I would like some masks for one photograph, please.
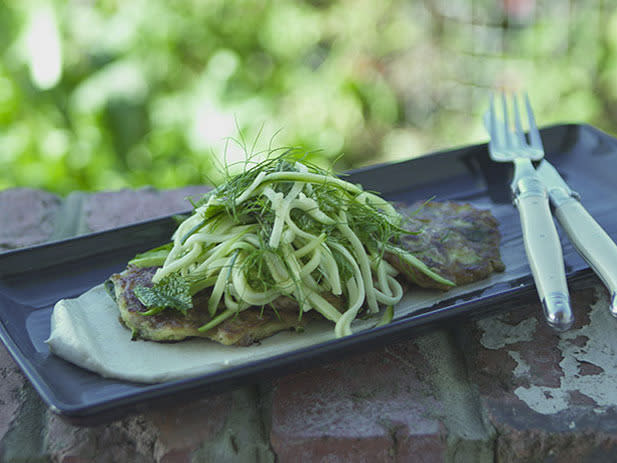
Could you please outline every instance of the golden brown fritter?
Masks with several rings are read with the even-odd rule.
[[[275,307],[276,311],[269,307],[244,310],[204,333],[197,329],[212,320],[207,309],[209,291],[203,291],[193,296],[193,309],[187,311],[186,316],[175,310],[165,310],[153,315],[142,315],[148,310],[134,294],[133,289],[139,285],[150,286],[156,267],[141,268],[129,265],[125,271],[111,276],[107,285],[108,290],[117,303],[122,323],[132,331],[135,338],[157,341],[177,341],[191,337],[205,337],[225,345],[240,345],[245,346],[283,330],[302,327],[312,318],[312,314],[304,314],[300,321],[297,305],[288,303],[283,298]]]
[[[438,274],[459,285],[465,285],[488,277],[491,273],[504,271],[505,267],[501,259],[499,247],[501,237],[497,221],[490,211],[477,209],[469,204],[464,204],[447,201],[443,202],[415,203],[410,206],[395,203],[396,210],[404,216],[403,228],[416,234],[403,235],[400,244]],[[415,269],[404,265],[394,256],[389,256],[389,260],[412,282],[420,286],[430,288],[448,289]]]
[[[207,309],[209,293],[208,289],[193,296],[193,308],[185,315],[176,310],[165,310],[154,315],[142,315],[148,310],[134,294],[133,289],[138,286],[150,286],[156,267],[139,268],[130,264],[124,272],[110,276],[107,284],[108,290],[119,307],[121,321],[132,331],[135,338],[159,341],[177,341],[191,337],[204,337],[226,345],[247,345],[286,329],[299,328],[321,315],[311,312],[304,313],[300,320],[297,302],[284,296],[274,300],[270,307],[247,309],[206,332],[201,332],[197,329],[212,320]],[[440,275],[459,285],[463,285],[486,278],[493,272],[500,272],[504,270],[499,251],[500,234],[497,221],[489,211],[477,209],[468,204],[431,202],[423,206],[421,202],[410,206],[395,204],[396,208],[404,216],[403,227],[415,233],[403,236],[400,244]],[[429,288],[448,289],[417,270],[403,265],[393,254],[387,257],[409,281],[420,286]],[[334,307],[344,307],[344,301],[339,297],[322,294]]]

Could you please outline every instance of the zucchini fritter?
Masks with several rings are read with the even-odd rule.
[[[505,267],[501,259],[499,247],[501,237],[497,221],[490,211],[477,209],[469,204],[464,204],[447,201],[443,202],[415,203],[410,206],[395,203],[396,210],[404,217],[402,227],[416,234],[403,235],[400,244],[437,273],[453,282],[458,286],[468,284],[488,277],[491,273],[504,271]],[[415,269],[404,265],[394,256],[389,256],[390,262],[412,282],[420,286],[429,288],[448,289]]]
[[[207,307],[209,292],[204,290],[193,297],[194,309],[188,311],[186,316],[175,310],[166,310],[153,315],[144,315],[148,310],[134,294],[133,289],[139,285],[150,286],[156,267],[141,268],[130,265],[122,273],[112,275],[106,284],[107,290],[117,303],[122,323],[132,331],[135,338],[157,341],[177,341],[191,337],[204,337],[225,345],[248,345],[286,329],[303,327],[313,314],[304,314],[300,321],[297,306],[284,300],[278,301],[274,308],[266,307],[263,311],[259,308],[245,310],[204,333],[197,329],[211,320]]]
[[[106,285],[119,308],[121,321],[132,331],[135,338],[159,341],[177,341],[190,337],[204,337],[226,345],[247,345],[286,329],[300,328],[316,317],[313,311],[305,313],[299,319],[297,302],[287,296],[280,297],[265,308],[251,308],[243,311],[206,332],[201,332],[197,329],[211,320],[207,307],[210,290],[205,290],[193,296],[193,308],[185,315],[175,310],[165,310],[153,315],[144,315],[148,310],[134,294],[133,289],[138,286],[151,286],[156,267],[142,268],[130,265],[122,273],[112,275]],[[395,203],[396,210],[404,216],[402,227],[415,233],[402,236],[400,244],[440,275],[460,286],[486,278],[492,273],[505,270],[499,252],[500,235],[497,221],[489,211],[477,209],[470,205],[451,202],[432,202],[427,204],[417,203],[410,206]],[[420,286],[429,288],[448,289],[418,270],[405,265],[394,255],[387,255],[388,260],[410,281]],[[336,308],[346,305],[340,297],[323,294]]]

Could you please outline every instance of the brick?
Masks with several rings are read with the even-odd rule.
[[[153,463],[153,449],[157,434],[155,425],[143,415],[137,415],[108,424],[94,427],[82,427],[74,426],[65,422],[56,415],[49,413],[47,423],[45,443],[46,455],[51,461],[62,463],[84,463],[88,462],[101,463],[127,461],[138,463]]]
[[[231,400],[231,408],[227,407],[225,415],[218,416],[206,415],[210,411],[204,410],[203,416],[222,426],[217,433],[204,440],[199,450],[192,454],[193,462],[231,462],[240,461],[270,463],[274,463],[274,457],[270,450],[264,425],[263,410],[257,389],[253,386],[244,386],[230,392]]]
[[[23,403],[24,397],[20,392],[26,384],[26,379],[21,372],[4,346],[0,344],[0,375],[2,380],[0,383],[0,442],[2,442],[12,426]]]
[[[57,196],[43,191],[26,188],[14,188],[0,191],[0,252],[45,242],[50,238],[54,231],[55,221],[55,215],[60,205],[60,200]]]
[[[14,462],[21,461],[43,461],[42,441],[43,422],[46,408],[38,395],[28,382],[4,347],[0,345],[0,373],[2,377],[0,393],[0,461]]]
[[[198,401],[185,403],[177,406],[158,409],[111,423],[90,428],[79,427],[67,423],[55,415],[49,413],[46,434],[46,450],[49,458],[60,463],[113,462],[120,461],[170,463],[191,463],[193,456],[205,443],[218,439],[222,428],[226,424],[230,410],[230,394],[223,394]]]
[[[571,289],[572,304],[577,320],[573,328],[565,333],[556,333],[545,324],[539,303],[531,303],[512,312],[495,316],[478,322],[461,330],[470,378],[478,387],[481,404],[488,418],[497,431],[496,454],[498,461],[557,461],[564,462],[597,461],[617,461],[617,338],[614,334],[617,327],[617,322],[608,312],[608,294],[600,284],[591,287]]]
[[[271,446],[280,462],[311,461],[371,462],[376,461],[443,461],[447,448],[443,424],[436,416],[442,413],[441,404],[432,394],[430,385],[425,378],[430,372],[430,367],[414,342],[407,342],[333,363],[279,379],[273,392],[272,413]]]
[[[52,460],[61,463],[85,463],[94,460],[97,453],[97,436],[101,430],[93,428],[83,428],[72,426],[61,420],[61,418],[50,412],[49,414],[45,432],[45,440],[46,452]]]
[[[158,438],[154,446],[154,455],[157,463],[191,463],[192,455],[196,452],[206,443],[216,441],[223,428],[227,423],[231,410],[231,394],[220,394],[192,403],[183,404],[176,407],[153,412],[150,416],[158,432]]]
[[[138,190],[125,190],[95,193],[89,196],[86,200],[83,212],[85,216],[86,225],[89,231],[100,231],[145,220],[190,210],[192,206],[186,198],[191,197],[198,198],[209,189],[201,186],[193,186],[177,189],[160,191],[150,188],[145,188]]]

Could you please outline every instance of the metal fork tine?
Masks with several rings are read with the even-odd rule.
[[[518,139],[519,145],[521,147],[525,146],[526,140],[524,132],[522,128],[519,109],[518,104],[518,98],[517,94],[513,94],[513,104],[515,121],[516,135]]]
[[[527,94],[525,91],[525,102],[528,116],[529,130],[530,145],[534,148],[541,150],[543,150],[543,147],[541,139],[538,128],[536,124],[535,119],[531,105]]]
[[[505,142],[508,147],[511,147],[512,145],[510,129],[508,114],[508,110],[506,98],[505,93],[502,93],[503,116],[503,120],[504,132]]]

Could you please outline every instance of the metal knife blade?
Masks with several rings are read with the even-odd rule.
[[[555,215],[577,250],[609,290],[611,296],[610,309],[613,316],[617,317],[617,245],[581,204],[579,195],[569,187],[554,167],[548,161],[543,160],[536,170],[538,176],[547,188],[551,202],[554,208]]]

